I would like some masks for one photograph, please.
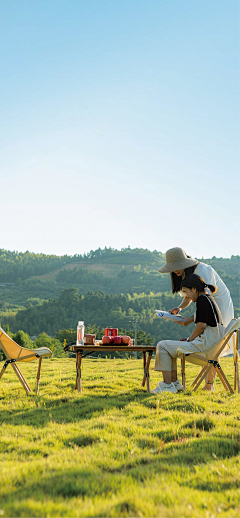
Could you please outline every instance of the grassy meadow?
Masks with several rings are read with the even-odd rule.
[[[215,394],[199,390],[195,393],[188,389],[185,393],[150,395],[141,387],[142,375],[142,361],[128,359],[83,359],[83,391],[81,395],[74,390],[75,380],[75,359],[55,359],[43,360],[39,397],[35,392],[27,396],[10,366],[0,382],[0,457],[1,461],[0,488],[0,517],[207,517],[240,517],[240,425],[239,396],[228,394],[217,380]],[[20,366],[31,387],[34,388],[37,363]],[[222,362],[229,379],[233,383],[233,358],[226,358]],[[186,364],[187,388],[198,371],[196,367]],[[151,368],[151,388],[159,381],[159,374],[153,371],[154,359]]]

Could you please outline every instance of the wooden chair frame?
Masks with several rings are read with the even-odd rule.
[[[3,351],[7,359],[6,360],[0,373],[0,381],[3,376],[9,364],[12,368],[19,380],[27,394],[31,392],[31,389],[16,363],[19,362],[29,362],[34,361],[38,359],[38,366],[36,383],[36,387],[37,393],[39,393],[40,375],[42,360],[43,357],[48,357],[52,356],[52,351],[46,347],[31,350],[31,349],[24,348],[12,340],[2,328],[0,328],[0,347]]]
[[[185,351],[179,347],[178,352],[181,358],[182,376],[182,383],[185,391],[186,388],[185,367],[186,361],[203,367],[193,382],[191,386],[196,391],[210,370],[213,365],[225,389],[233,394],[236,390],[239,394],[240,392],[239,367],[238,362],[239,355],[238,350],[239,337],[240,319],[234,319],[228,327],[223,339],[218,342],[208,353],[194,353]],[[230,384],[219,362],[219,358],[231,337],[233,337],[233,349],[234,371],[234,389]]]

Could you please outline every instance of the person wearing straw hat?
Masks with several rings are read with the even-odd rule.
[[[173,293],[178,293],[183,296],[183,299],[179,306],[170,310],[171,313],[177,315],[182,310],[188,307],[191,302],[191,299],[181,292],[181,283],[189,275],[194,273],[204,279],[205,283],[211,285],[216,286],[217,290],[213,295],[214,300],[218,306],[221,314],[224,327],[226,327],[234,317],[234,311],[233,304],[229,290],[215,270],[209,265],[198,261],[198,260],[187,255],[182,248],[176,247],[166,251],[166,263],[158,269],[160,273],[170,273]],[[208,390],[214,390],[213,383],[214,373],[214,369],[211,369],[208,378],[208,380],[204,388]],[[194,321],[194,316],[183,319],[185,323],[180,325],[187,325]],[[230,349],[228,349],[227,354],[231,353],[232,347],[230,343]]]

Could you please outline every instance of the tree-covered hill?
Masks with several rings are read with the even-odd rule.
[[[149,294],[150,292],[161,293],[171,291],[170,275],[166,274],[161,274],[156,270],[148,270],[139,265],[130,270],[123,266],[120,271],[115,277],[104,275],[101,273],[75,268],[61,270],[56,277],[56,281],[65,288],[69,286],[74,286],[84,293],[91,289],[95,290],[100,289],[106,293],[125,294],[144,293]],[[233,299],[234,306],[239,308],[239,298],[240,274],[232,276],[226,274],[223,269],[217,269],[221,277],[230,291]]]
[[[73,264],[80,267],[83,263],[84,266],[95,265],[99,263],[106,263],[122,265],[135,265],[140,264],[144,266],[157,266],[163,264],[164,260],[164,254],[156,251],[152,252],[142,249],[133,249],[127,248],[120,251],[110,248],[95,250],[83,255],[77,254],[73,256],[60,256],[40,254],[35,254],[27,251],[25,253],[0,249],[0,283],[10,283],[29,278],[33,276],[41,276],[59,269]]]
[[[164,256],[161,252],[127,248],[120,251],[109,248],[101,250],[92,251],[85,255],[65,256],[59,257],[51,255],[10,252],[0,249],[0,302],[0,313],[10,309],[16,311],[16,306],[25,307],[31,304],[33,299],[46,299],[59,297],[62,290],[69,287],[75,287],[84,294],[91,290],[95,291],[100,290],[107,294],[148,293],[152,291],[156,293],[162,293],[171,289],[169,274],[159,274],[158,269],[165,261]],[[235,307],[239,307],[239,280],[236,276],[240,270],[240,256],[233,256],[229,259],[223,258],[200,259],[202,261],[212,265],[221,276],[231,291]],[[13,283],[9,287],[8,283]]]
[[[45,276],[51,272],[58,274],[60,270],[74,267],[107,273],[109,266],[111,272],[110,276],[114,277],[118,273],[122,266],[129,267],[137,267],[140,265],[142,270],[151,270],[156,271],[165,262],[165,254],[157,251],[150,251],[146,249],[131,249],[130,247],[119,250],[104,247],[104,249],[98,249],[82,255],[78,254],[71,256],[66,255],[62,256],[39,254],[35,254],[27,251],[25,253],[0,249],[0,283],[13,283],[36,276]],[[217,270],[221,269],[228,275],[233,276],[240,272],[240,256],[233,256],[230,258],[220,258],[198,259],[209,264],[210,264]],[[53,279],[53,275],[49,278]]]

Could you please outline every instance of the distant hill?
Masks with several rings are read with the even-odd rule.
[[[136,265],[140,264],[147,267],[161,265],[164,261],[164,254],[156,251],[152,252],[142,249],[133,249],[127,248],[120,251],[109,248],[95,250],[83,255],[66,256],[60,256],[40,254],[36,254],[28,252],[22,253],[7,251],[0,248],[0,283],[8,283],[16,282],[20,280],[24,280],[34,276],[44,276],[49,273],[56,271],[67,266],[83,267],[87,268],[92,265],[104,264],[121,265]]]
[[[91,251],[87,254],[70,256],[60,256],[40,254],[36,254],[28,252],[22,253],[7,251],[0,248],[0,283],[12,283],[35,277],[44,280],[54,280],[56,274],[65,269],[69,269],[80,268],[98,272],[111,277],[116,275],[120,271],[122,266],[130,269],[140,265],[142,270],[155,271],[165,262],[165,254],[156,250],[152,252],[146,249],[131,249],[130,247],[120,250],[116,250],[111,248],[99,249],[95,251]],[[240,256],[233,256],[230,258],[200,258],[201,261],[212,265],[216,270],[221,269],[228,275],[233,276],[240,272]]]

